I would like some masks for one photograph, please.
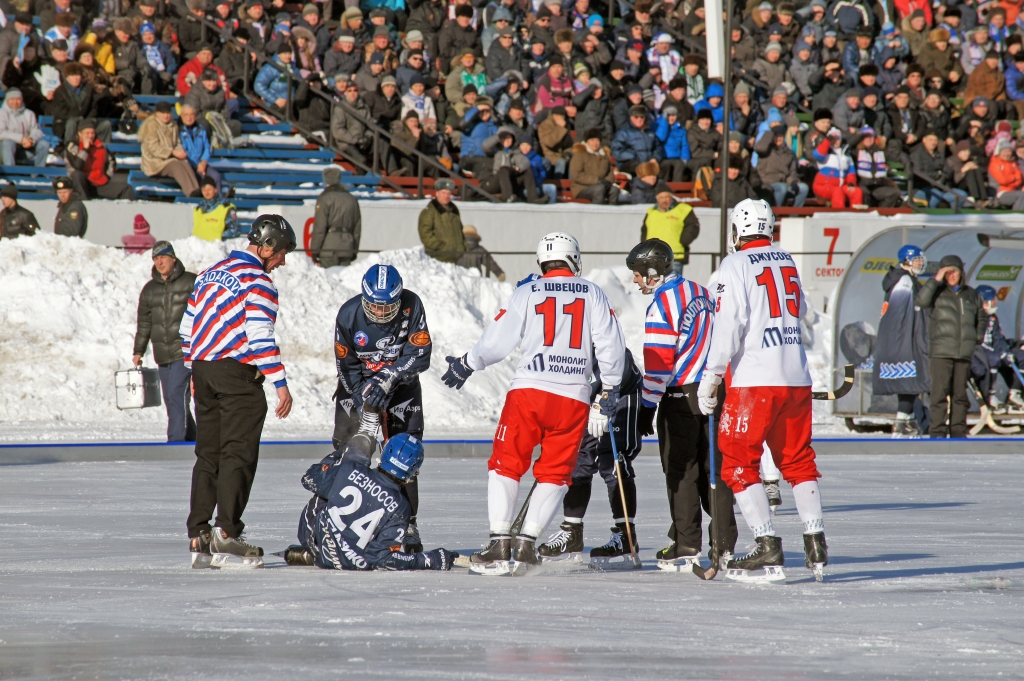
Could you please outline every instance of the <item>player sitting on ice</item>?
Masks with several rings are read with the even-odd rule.
[[[597,565],[622,565],[632,567],[632,563],[625,560],[631,557],[628,538],[632,537],[635,552],[639,550],[635,526],[636,501],[636,485],[632,462],[643,446],[637,426],[643,376],[627,348],[625,363],[626,367],[619,386],[619,396],[610,430],[594,437],[601,425],[596,423],[594,433],[588,432],[583,439],[569,488],[563,500],[564,519],[559,528],[537,551],[543,560],[579,560],[583,549],[583,519],[591,497],[593,476],[599,472],[605,481],[615,526],[611,528],[611,538],[605,545],[593,548],[590,553],[591,562]],[[591,399],[596,401],[603,389],[599,369],[595,363]],[[611,439],[613,435],[616,439],[616,447],[620,457],[619,467],[623,476],[621,493],[619,488]],[[623,509],[622,498],[624,494],[627,508]]]
[[[782,544],[773,527],[767,495],[757,469],[766,442],[784,479],[792,485],[795,503],[804,528],[805,565],[820,579],[822,567],[828,563],[815,453],[810,444],[812,419],[811,380],[801,336],[801,322],[805,309],[799,275],[791,255],[772,244],[775,218],[766,201],[746,199],[736,205],[730,217],[732,242],[737,252],[723,259],[719,271],[715,320],[706,366],[698,391],[701,412],[712,414],[717,404],[718,387],[727,371],[732,375],[721,416],[718,441],[722,452],[722,480],[732,489],[741,510],[756,539],[756,547],[749,555],[729,561],[726,578],[744,581],[784,581]]]
[[[384,439],[403,432],[422,440],[423,432],[422,396],[419,375],[430,366],[431,340],[422,303],[416,294],[404,288],[402,277],[395,267],[388,265],[372,265],[362,279],[361,293],[345,302],[338,312],[335,331],[335,348],[338,382],[333,442],[335,449],[342,450],[350,440],[371,455],[375,449],[378,424],[383,417]],[[423,550],[415,518],[418,508],[418,483],[413,476],[402,490],[411,507],[410,525],[406,528],[405,544],[407,551],[416,552]]]
[[[1020,349],[1013,350],[1012,345],[1003,334],[999,320],[996,314],[998,302],[997,291],[990,285],[980,285],[976,290],[983,302],[983,308],[988,317],[987,325],[982,342],[976,347],[971,364],[971,373],[983,395],[985,395],[992,410],[996,413],[1004,413],[1008,406],[1015,411],[1024,411],[1024,401],[1021,394],[1022,384],[1014,369],[1024,358],[1024,352]],[[1008,405],[1003,405],[996,395],[996,376],[1001,374],[1009,389]]]
[[[519,346],[522,353],[495,433],[492,456],[489,461],[488,504],[491,538],[488,547],[471,557],[471,570],[483,574],[520,574],[539,563],[535,543],[560,507],[575,467],[579,448],[590,419],[603,434],[618,404],[618,383],[625,367],[625,347],[622,332],[604,292],[594,283],[579,277],[581,266],[579,243],[573,236],[558,232],[546,235],[538,244],[537,259],[544,276],[515,290],[473,348],[464,357],[448,357],[449,368],[442,378],[447,385],[460,390],[472,373],[503,360]],[[532,471],[538,482],[521,531],[515,539],[515,562],[510,532],[522,475],[528,472],[536,445],[543,449]],[[604,381],[603,390],[591,408],[591,370],[595,357]]]
[[[442,548],[423,553],[404,551],[403,543],[412,510],[402,491],[403,487],[415,477],[423,460],[423,445],[417,438],[404,433],[395,436],[386,442],[377,468],[371,470],[369,456],[354,444],[333,453],[307,470],[302,479],[302,485],[314,495],[301,514],[298,529],[299,546],[291,546],[282,554],[290,565],[313,565],[327,569],[362,570],[410,570],[415,569],[450,570],[459,554]]]

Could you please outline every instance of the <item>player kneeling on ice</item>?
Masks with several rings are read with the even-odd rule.
[[[569,488],[563,500],[564,519],[559,529],[537,550],[543,561],[565,560],[578,561],[583,550],[583,519],[590,501],[593,476],[599,472],[605,481],[615,526],[611,528],[611,538],[605,545],[593,548],[590,553],[592,564],[599,566],[641,567],[640,563],[631,561],[632,554],[639,551],[635,526],[637,500],[635,478],[632,462],[643,446],[637,426],[642,380],[642,375],[627,348],[624,371],[619,387],[619,397],[610,429],[596,436],[589,432],[584,435]],[[604,389],[596,362],[590,398],[596,401]],[[595,423],[595,434],[605,429],[601,423]],[[613,450],[611,439],[614,435],[616,445]],[[616,453],[620,459],[616,466]],[[631,553],[630,538],[634,546]]]
[[[344,452],[337,451],[309,468],[302,479],[302,485],[314,495],[303,510],[298,527],[299,546],[289,547],[283,554],[288,563],[294,565],[313,565],[327,569],[362,570],[410,570],[415,569],[450,570],[459,554],[442,548],[422,553],[407,553],[403,544],[412,509],[401,490],[416,475],[423,460],[424,451],[421,441],[407,434],[399,434],[386,441],[378,468],[371,470],[369,456],[357,446],[349,445]]]
[[[419,375],[429,367],[432,345],[422,302],[416,294],[404,288],[402,278],[395,266],[372,265],[363,276],[360,294],[346,301],[337,313],[335,333],[335,351],[338,380],[333,444],[336,450],[343,450],[350,441],[369,455],[375,450],[378,426],[383,426],[385,439],[405,432],[421,441],[424,429],[422,396]],[[423,550],[415,518],[418,508],[418,482],[413,476],[402,489],[411,509],[410,523],[406,529],[405,545],[412,553]]]
[[[805,564],[820,580],[822,567],[828,563],[814,450],[810,447],[812,418],[811,381],[801,337],[801,322],[805,309],[799,274],[791,255],[772,244],[775,218],[767,202],[747,198],[736,205],[731,214],[731,236],[736,252],[724,258],[719,269],[715,321],[705,368],[698,391],[701,412],[711,415],[718,403],[718,388],[727,370],[732,372],[720,421],[718,440],[722,455],[722,480],[732,489],[745,519],[756,537],[756,547],[749,555],[729,561],[726,578],[743,581],[784,581],[782,544],[773,527],[768,498],[757,469],[766,442],[784,479],[792,485],[795,503],[804,527]]]
[[[460,389],[473,372],[503,360],[519,346],[522,353],[501,414],[489,463],[488,504],[491,538],[488,547],[470,557],[472,571],[484,574],[521,574],[540,561],[534,545],[559,508],[576,464],[579,447],[590,420],[595,435],[603,434],[616,410],[620,381],[625,365],[625,347],[622,332],[604,293],[596,284],[579,277],[581,266],[579,243],[570,235],[556,232],[546,235],[538,244],[537,257],[543,276],[516,289],[474,347],[462,358],[448,357],[449,367],[442,380],[450,387]],[[514,563],[511,529],[521,476],[529,470],[534,449],[539,443],[542,452],[533,469],[537,484],[520,534],[515,538]],[[605,385],[591,409],[591,368],[595,358]]]

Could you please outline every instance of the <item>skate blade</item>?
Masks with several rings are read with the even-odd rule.
[[[539,557],[543,563],[582,563],[582,554],[579,552],[570,552],[554,556],[539,556]]]
[[[700,556],[686,557],[669,560],[658,559],[658,569],[667,572],[678,573],[683,572],[692,573],[694,564],[700,566]]]
[[[512,570],[511,561],[494,561],[494,562],[482,564],[480,563],[470,563],[469,570],[471,574],[486,576],[508,576],[512,574]]]
[[[212,555],[203,553],[191,553],[191,569],[203,569],[211,567]]]
[[[511,574],[515,577],[522,577],[539,571],[541,567],[539,563],[535,564],[517,561],[513,560],[510,565],[511,569]]]
[[[772,584],[785,583],[786,579],[782,566],[767,566],[757,570],[748,570],[737,568],[730,568],[726,570],[725,579],[731,581],[742,583],[761,584]]]
[[[814,563],[811,569],[813,573],[816,582],[823,582],[824,572],[823,574],[824,563]]]
[[[772,505],[774,506],[770,506],[770,511],[772,516],[776,516],[778,507],[778,505]]]
[[[264,567],[264,562],[262,557],[243,557],[232,554],[218,553],[213,553],[210,567],[218,569],[258,569]]]
[[[623,554],[625,555],[612,557],[591,556],[590,565],[592,569],[617,571],[636,570],[642,569],[642,565],[639,559],[634,560],[631,554]]]

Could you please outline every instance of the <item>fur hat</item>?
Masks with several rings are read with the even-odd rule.
[[[638,164],[635,169],[635,176],[638,177],[656,176],[659,174],[660,170],[659,164],[654,160]]]
[[[931,30],[928,34],[928,42],[934,44],[940,42],[948,42],[950,38],[950,34],[948,30],[942,27]]]

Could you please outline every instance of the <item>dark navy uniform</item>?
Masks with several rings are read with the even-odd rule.
[[[397,372],[399,377],[390,394],[382,424],[385,439],[403,432],[422,440],[424,426],[422,397],[419,375],[429,367],[432,344],[422,303],[415,293],[405,290],[401,293],[399,313],[391,322],[377,324],[367,319],[362,306],[362,297],[357,295],[342,305],[337,316],[335,334],[335,353],[339,383],[335,394],[336,404],[335,427],[333,438],[335,449],[341,450],[358,429],[362,404],[361,394],[365,381],[385,367]],[[418,505],[418,486],[415,478],[404,486],[415,518]]]
[[[593,476],[599,473],[605,481],[614,518],[618,521],[624,518],[627,512],[630,519],[634,518],[636,510],[636,492],[632,462],[642,448],[642,442],[637,421],[640,406],[643,374],[637,367],[629,350],[627,348],[625,366],[620,386],[620,395],[609,433],[604,434],[599,441],[588,434],[583,437],[571,485],[562,503],[566,518],[583,518],[590,500]],[[615,472],[614,458],[610,438],[613,431],[616,439],[616,445],[625,462],[621,467],[628,509],[623,510]],[[592,401],[602,390],[600,375],[595,362]]]

